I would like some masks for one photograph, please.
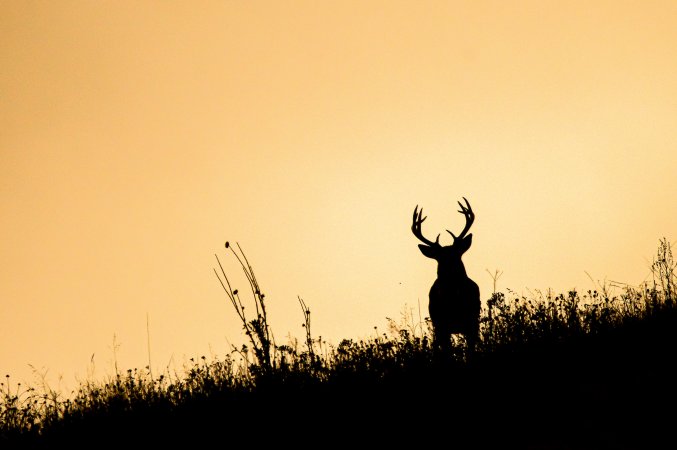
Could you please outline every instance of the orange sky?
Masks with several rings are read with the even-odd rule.
[[[526,293],[528,289],[585,290],[594,287],[586,275],[637,284],[646,279],[659,237],[675,240],[677,137],[677,2],[503,2],[301,2],[5,2],[0,10],[0,370],[31,382],[30,364],[66,381],[85,376],[93,353],[97,374],[111,373],[113,335],[117,335],[119,364],[125,368],[146,365],[146,313],[150,318],[152,358],[157,371],[186,357],[226,353],[227,343],[244,343],[239,324],[213,273],[215,251],[225,256],[225,240],[241,242],[269,299],[269,313],[278,341],[303,333],[296,296],[301,294],[313,311],[313,331],[332,340],[367,336],[408,305],[427,307],[427,292],[435,277],[435,263],[421,255],[409,228],[414,205],[421,204],[429,216],[423,228],[428,237],[464,226],[454,202],[466,195],[476,213],[473,246],[464,258],[469,275],[479,283],[485,301],[492,285],[486,269],[505,271],[498,287]],[[234,261],[225,257],[234,285],[246,286]]]

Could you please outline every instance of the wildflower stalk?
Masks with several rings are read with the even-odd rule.
[[[304,318],[304,324],[301,326],[305,329],[306,339],[306,344],[311,362],[315,361],[315,357],[313,345],[313,341],[310,327],[311,323],[310,316],[310,310],[307,306],[304,300],[299,296],[298,297],[299,302]]]
[[[248,319],[238,289],[233,289],[217,254],[215,254],[223,279],[214,267],[214,272],[228,297],[243,325],[244,330],[251,344],[257,360],[264,372],[272,371],[274,359],[271,353],[274,348],[272,341],[272,333],[268,324],[265,300],[265,295],[261,290],[252,267],[239,244],[236,244],[240,254],[226,241],[225,248],[230,249],[240,265],[246,277],[253,295],[256,315],[255,319]]]

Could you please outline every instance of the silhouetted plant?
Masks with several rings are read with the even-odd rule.
[[[304,318],[304,322],[302,325],[305,331],[305,336],[307,352],[311,362],[314,362],[315,358],[314,348],[312,335],[311,330],[311,320],[310,318],[311,312],[303,299],[299,295],[298,299],[302,312]]]
[[[658,250],[651,267],[654,278],[654,284],[658,283],[665,296],[666,303],[670,303],[674,300],[675,288],[677,281],[677,262],[674,261],[670,244],[666,238],[662,238],[659,242]]]
[[[223,281],[215,268],[214,271],[243,325],[244,330],[251,343],[260,368],[267,372],[271,371],[274,358],[273,351],[275,347],[272,341],[272,333],[268,323],[265,300],[265,295],[261,290],[253,270],[239,244],[237,246],[239,253],[226,241],[225,248],[230,249],[240,265],[246,277],[253,295],[256,319],[248,319],[238,289],[233,289],[217,255],[215,255],[223,277]]]

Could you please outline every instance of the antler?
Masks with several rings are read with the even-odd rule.
[[[461,233],[458,237],[454,235],[451,231],[447,230],[448,233],[453,237],[455,241],[459,239],[463,239],[466,235],[473,223],[475,218],[475,216],[467,199],[464,196],[463,199],[467,205],[465,206],[459,201],[458,203],[461,209],[457,212],[464,214],[466,221],[465,227]]]
[[[427,217],[422,217],[423,210],[418,211],[418,205],[417,205],[414,212],[413,216],[412,231],[415,236],[421,241],[429,246],[439,246],[439,240],[440,236],[439,233],[435,242],[433,242],[427,239],[422,235],[421,224],[425,221]]]

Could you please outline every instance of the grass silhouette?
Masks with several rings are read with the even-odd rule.
[[[120,372],[102,382],[86,381],[67,400],[56,391],[16,385],[8,375],[0,387],[0,448],[43,448],[148,445],[181,448],[217,443],[219,447],[281,445],[312,448],[339,445],[441,444],[453,448],[549,448],[616,449],[674,447],[676,380],[672,366],[677,346],[677,309],[675,303],[675,265],[668,240],[661,240],[653,266],[654,281],[641,287],[625,287],[621,293],[613,296],[606,286],[582,294],[574,291],[558,295],[538,293],[532,299],[496,291],[486,303],[481,319],[481,337],[471,361],[466,358],[463,339],[457,338],[445,353],[433,347],[430,327],[405,310],[401,321],[390,321],[389,331],[365,340],[344,340],[334,346],[314,338],[310,332],[310,310],[300,298],[306,332],[305,343],[275,344],[265,313],[265,299],[247,259],[232,248],[248,278],[254,298],[256,319],[247,318],[240,293],[231,289],[224,271],[216,272],[242,322],[251,347],[243,346],[224,359],[193,358],[185,373],[152,377],[148,369]]]

